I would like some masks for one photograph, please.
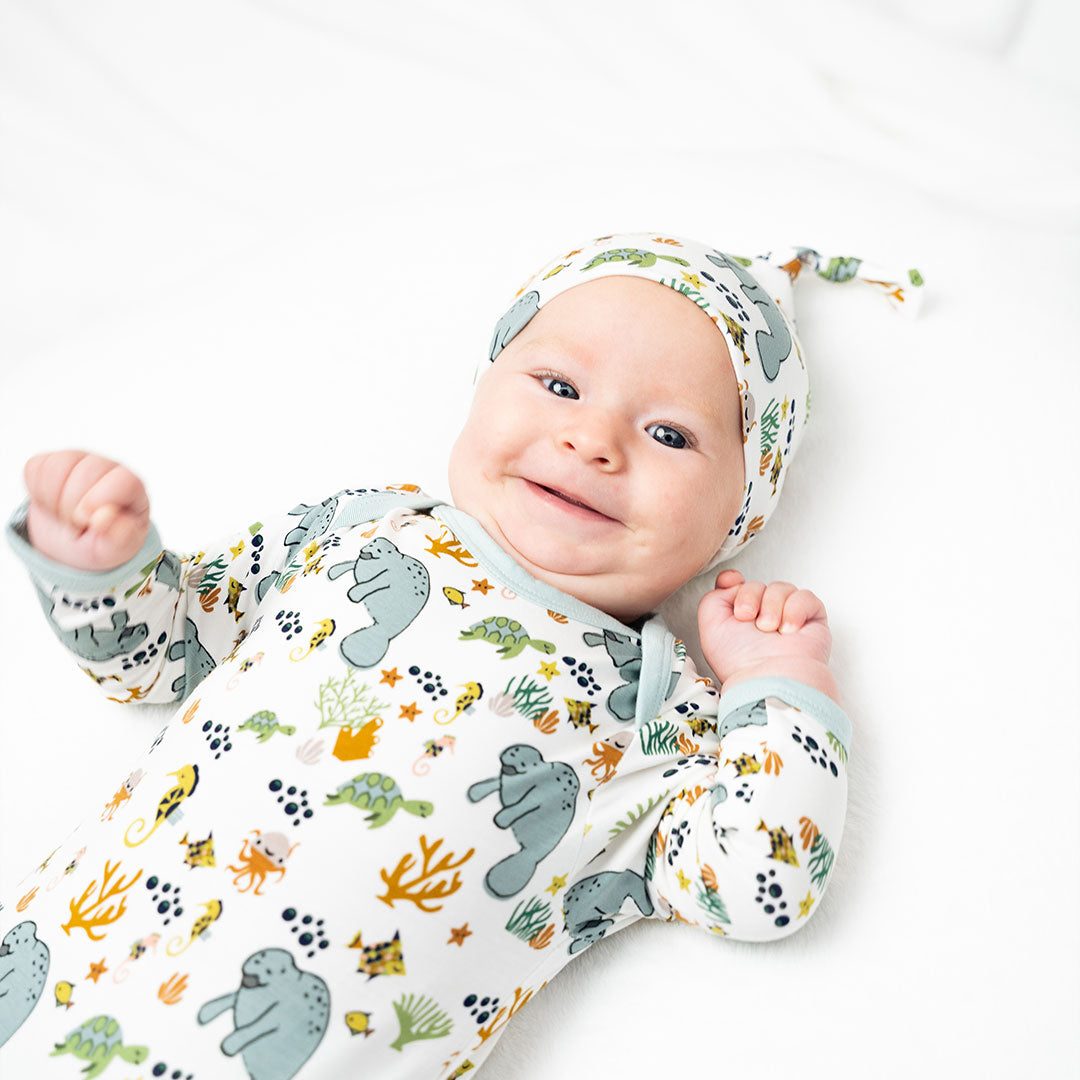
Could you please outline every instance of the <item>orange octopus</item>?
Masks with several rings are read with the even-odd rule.
[[[256,828],[254,843],[245,838],[238,858],[240,866],[228,866],[228,870],[236,873],[234,883],[242,893],[254,886],[254,895],[261,895],[261,887],[270,873],[286,874],[284,864],[299,843],[288,846],[288,840],[282,833],[274,832],[264,835]],[[247,883],[240,889],[241,878],[247,878]]]

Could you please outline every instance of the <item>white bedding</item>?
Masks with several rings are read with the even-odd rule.
[[[21,463],[38,450],[83,445],[129,463],[148,483],[155,519],[168,545],[190,551],[235,525],[351,485],[411,480],[445,495],[445,456],[469,401],[472,368],[499,317],[530,270],[577,236],[646,228],[707,239],[736,254],[792,242],[921,269],[928,284],[922,318],[906,322],[870,293],[800,282],[799,325],[813,379],[813,417],[778,514],[736,565],[748,575],[794,580],[818,591],[830,608],[835,664],[855,731],[848,826],[827,899],[807,930],[774,947],[716,941],[684,927],[642,923],[590,949],[514,1019],[483,1075],[529,1080],[559,1076],[1076,1076],[1080,995],[1078,816],[1078,486],[1075,473],[1080,212],[1080,77],[1072,66],[1080,16],[1067,0],[942,3],[501,3],[361,5],[332,0],[221,0],[192,3],[0,1],[0,500],[9,512],[22,500]],[[0,547],[0,892],[11,905],[21,878],[115,787],[169,710],[106,703],[53,638],[18,562]],[[669,604],[671,621],[691,643],[699,581]]]

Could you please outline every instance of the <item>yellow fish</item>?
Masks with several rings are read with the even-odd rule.
[[[237,622],[243,617],[244,613],[239,610],[240,593],[246,591],[246,587],[233,577],[230,577],[226,602],[226,608],[233,614]]]
[[[72,984],[67,981],[58,981],[55,988],[56,1007],[64,1006],[68,1009],[72,1008],[73,1003],[71,999],[73,988]]]
[[[470,606],[465,600],[462,592],[455,588],[447,586],[442,589],[443,593],[451,604],[455,604],[460,605],[463,609]]]
[[[792,838],[782,826],[770,829],[762,818],[759,825],[755,831],[766,831],[769,835],[771,850],[770,857],[778,861],[784,862],[796,867],[799,865]]]
[[[187,831],[179,842],[187,847],[187,853],[183,860],[189,867],[212,867],[216,865],[211,831],[207,838],[199,841],[189,841]]]
[[[357,971],[366,973],[369,977],[368,982],[380,975],[406,975],[400,932],[396,930],[393,940],[366,946],[362,942],[362,935],[359,930],[347,947],[362,949],[362,957],[358,965]]]
[[[369,1026],[370,1022],[371,1013],[363,1012],[358,1010],[349,1012],[345,1014],[345,1021],[347,1026],[353,1035],[361,1034],[366,1037],[374,1034],[374,1029]]]

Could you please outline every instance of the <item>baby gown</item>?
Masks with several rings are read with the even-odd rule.
[[[121,762],[82,824],[28,874],[0,909],[0,1074],[41,1078],[156,1076],[187,1080],[460,1076],[480,1066],[511,1018],[574,957],[596,941],[643,917],[690,923],[713,936],[764,942],[794,932],[820,904],[843,832],[850,725],[826,695],[785,678],[749,681],[720,696],[657,616],[636,630],[528,575],[466,514],[408,485],[401,488],[349,489],[239,530],[204,550],[183,556],[163,548],[154,526],[138,556],[108,574],[81,573],[48,560],[25,542],[25,503],[8,523],[8,540],[26,564],[53,630],[105,695],[116,701],[176,702],[176,711],[138,762]]]

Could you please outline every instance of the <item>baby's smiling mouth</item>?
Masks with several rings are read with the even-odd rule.
[[[526,479],[526,483],[549,496],[556,498],[569,506],[574,507],[588,514],[611,521],[618,520],[598,510],[594,507],[556,488]]]

